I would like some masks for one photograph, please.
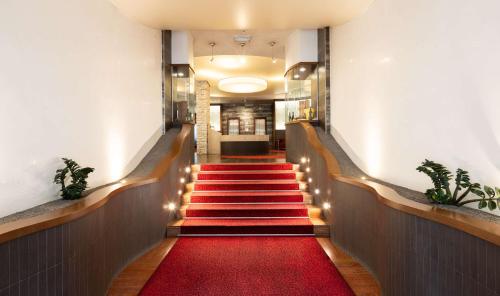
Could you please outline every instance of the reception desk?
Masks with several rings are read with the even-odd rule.
[[[221,155],[250,155],[269,154],[269,135],[221,135]]]

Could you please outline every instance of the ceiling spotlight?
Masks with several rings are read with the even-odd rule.
[[[300,67],[299,71],[301,72],[305,72],[306,70],[306,68],[304,67]]]
[[[299,74],[295,74],[293,77],[295,78],[293,79],[299,79],[300,77],[300,75]]]
[[[178,75],[179,77],[183,77],[184,75],[184,73],[183,72],[179,72]]]

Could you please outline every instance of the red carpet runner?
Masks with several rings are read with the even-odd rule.
[[[301,190],[301,184],[298,180],[296,168],[290,163],[225,163],[220,164],[201,164],[198,172],[194,172],[193,177],[192,191],[188,193],[189,200],[182,213],[184,220],[180,228],[180,235],[258,235],[313,235],[314,229],[309,219],[309,211],[304,202],[304,194]]]
[[[199,238],[180,238],[142,290],[140,295],[147,296],[174,295],[311,295],[350,296],[354,294],[315,239],[306,237],[229,237]]]

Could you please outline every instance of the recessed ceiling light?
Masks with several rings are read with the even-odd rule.
[[[181,72],[179,73],[178,74],[179,77],[183,77],[184,75],[185,74]]]
[[[304,67],[302,67],[298,70],[301,72],[305,72],[306,70],[306,68]]]
[[[253,93],[263,91],[267,89],[268,84],[266,80],[260,78],[250,77],[231,77],[233,78],[228,78],[220,80],[218,84],[219,89],[226,92],[233,93]]]
[[[300,77],[300,75],[299,74],[295,74],[293,77],[296,79],[299,79]]]

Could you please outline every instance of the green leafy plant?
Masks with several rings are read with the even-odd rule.
[[[88,175],[94,171],[94,168],[87,167],[81,168],[73,159],[62,158],[66,166],[66,168],[58,169],[54,178],[54,183],[61,185],[61,195],[63,199],[73,200],[81,198],[83,192],[87,187],[87,181]],[[68,172],[72,184],[66,185],[66,180],[68,176]]]
[[[496,188],[494,189],[488,186],[481,187],[480,183],[471,183],[468,172],[459,168],[456,171],[456,175],[454,180],[455,186],[453,193],[450,187],[450,182],[454,176],[446,167],[441,164],[426,159],[416,170],[429,176],[434,184],[434,188],[426,190],[425,194],[429,201],[433,203],[458,206],[462,206],[466,204],[478,202],[478,209],[487,208],[494,211],[499,206],[500,208],[500,189]],[[471,193],[480,198],[478,198],[465,200],[465,197]]]

